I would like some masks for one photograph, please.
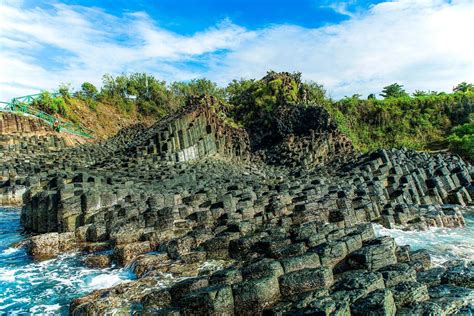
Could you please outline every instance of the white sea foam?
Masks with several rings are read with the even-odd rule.
[[[10,270],[6,268],[0,268],[0,281],[13,282],[15,281],[15,273],[18,271],[14,270]]]
[[[1,254],[4,255],[10,255],[21,250],[20,248],[15,248],[12,247],[8,248],[4,250],[3,250]]]
[[[20,264],[0,266],[0,285],[2,292],[0,292],[0,313],[5,312],[16,314],[42,314],[53,315],[67,313],[67,305],[71,298],[83,295],[93,290],[110,287],[130,278],[131,274],[127,270],[121,269],[91,269],[83,266],[79,254],[68,254],[44,262],[34,262],[26,258],[24,264]],[[19,300],[22,298],[30,298],[27,300]],[[13,253],[11,257],[18,256]]]
[[[61,305],[59,304],[48,305],[44,304],[45,305],[38,305],[30,309],[29,312],[36,315],[40,314],[43,315],[54,315],[57,313],[53,313],[58,311],[61,309]]]
[[[474,227],[454,228],[432,228],[425,231],[407,231],[400,229],[387,229],[380,225],[374,225],[377,236],[390,236],[394,238],[398,245],[410,245],[413,250],[422,249],[427,249],[431,254],[432,260],[435,265],[441,264],[447,260],[458,259],[474,260]]]
[[[90,281],[86,283],[86,286],[91,289],[99,289],[111,287],[123,281],[123,279],[120,275],[116,274],[106,274],[104,273],[91,278],[91,280]]]

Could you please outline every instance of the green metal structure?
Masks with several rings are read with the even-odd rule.
[[[12,98],[10,102],[4,102],[0,101],[0,105],[3,104],[3,108],[1,105],[0,107],[0,111],[17,113],[30,115],[39,118],[47,123],[59,132],[65,132],[76,135],[88,138],[93,138],[93,131],[82,126],[61,120],[51,115],[32,107],[31,105],[33,102],[41,97],[41,93],[39,94],[35,94]],[[58,93],[51,93],[50,95],[54,98],[62,96]]]

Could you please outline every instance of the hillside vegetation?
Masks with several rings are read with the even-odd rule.
[[[350,136],[357,148],[365,151],[383,147],[398,147],[402,146],[419,150],[426,149],[435,149],[447,144],[447,136],[455,126],[470,123],[470,116],[474,111],[474,93],[460,93],[418,96],[405,96],[394,98],[361,100],[357,97],[345,98],[336,102],[330,102],[326,106],[343,130]]]
[[[224,88],[207,79],[197,79],[186,82],[176,82],[169,84],[146,74],[139,73],[114,77],[109,75],[104,75],[102,88],[98,89],[90,83],[84,83],[79,91],[72,93],[67,85],[63,85],[58,89],[63,97],[53,98],[46,93],[43,98],[37,101],[35,106],[46,112],[63,117],[70,121],[82,124],[94,130],[99,138],[108,137],[120,128],[138,122],[151,122],[175,111],[186,104],[189,97],[205,94],[214,96],[222,106],[218,108],[222,116],[229,124],[268,133],[280,129],[294,129],[285,116],[292,106],[314,107],[321,106],[327,110],[343,132],[350,137],[356,149],[364,152],[378,148],[405,147],[420,150],[433,150],[448,149],[474,160],[474,85],[466,83],[462,83],[455,87],[452,93],[429,91],[416,91],[413,95],[409,95],[400,84],[395,83],[384,88],[378,99],[373,93],[364,99],[358,94],[338,100],[329,99],[322,85],[312,82],[303,82],[300,73],[279,73],[271,71],[260,80],[250,79],[234,80]]]

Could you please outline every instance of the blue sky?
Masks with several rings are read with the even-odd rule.
[[[118,0],[98,1],[90,0],[70,1],[61,1],[65,4],[92,7],[98,7],[112,14],[119,16],[127,12],[145,11],[162,27],[180,34],[189,35],[214,25],[225,19],[231,19],[234,23],[250,29],[260,28],[275,24],[293,24],[311,28],[318,27],[325,24],[341,22],[349,17],[345,14],[337,11],[337,4],[341,9],[347,7],[348,12],[365,9],[372,5],[383,1],[352,1],[336,2],[307,0],[303,1],[264,0],[260,1],[250,0],[232,0],[220,1],[216,0],[184,1],[163,0],[155,1],[130,1]],[[51,7],[49,3],[38,3],[38,1],[27,1],[25,6],[39,6],[45,8]]]
[[[468,40],[474,27],[474,0],[463,0],[331,1],[276,1],[234,1],[177,1],[69,0],[57,1],[3,0],[0,5],[0,100],[6,100],[14,96],[37,92],[43,89],[55,89],[61,83],[70,83],[77,89],[84,80],[100,85],[103,73],[119,74],[123,72],[146,72],[168,81],[207,77],[223,85],[236,78],[260,78],[268,70],[303,72],[303,78],[324,84],[331,96],[338,98],[344,95],[378,93],[387,83],[400,82],[409,90],[424,89],[449,91],[459,81],[474,81],[474,43]]]

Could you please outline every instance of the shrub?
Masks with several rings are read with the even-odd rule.
[[[92,84],[88,82],[84,82],[81,86],[81,93],[83,97],[87,99],[91,99],[95,100],[97,97],[98,91],[96,87]]]
[[[32,106],[37,108],[46,113],[51,114],[59,114],[66,117],[68,113],[69,109],[66,104],[62,97],[53,97],[48,91],[43,91],[39,97],[33,101]]]
[[[70,88],[70,84],[67,84],[63,83],[59,85],[58,90],[58,91],[65,100],[69,99],[71,96]]]
[[[451,150],[460,154],[466,157],[471,160],[474,160],[474,123],[467,123],[453,128],[452,132],[448,139]]]

